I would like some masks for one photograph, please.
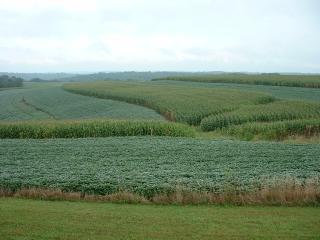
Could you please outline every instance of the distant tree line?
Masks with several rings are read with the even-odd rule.
[[[18,87],[21,87],[23,84],[23,79],[21,78],[15,77],[13,76],[11,77],[7,75],[1,75],[0,78],[0,88]]]

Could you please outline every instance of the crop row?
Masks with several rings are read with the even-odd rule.
[[[11,77],[7,75],[1,75],[0,78],[0,88],[4,88],[17,87],[21,87],[23,84],[23,79],[21,78]]]
[[[302,119],[315,118],[320,118],[320,104],[315,104],[292,101],[275,101],[269,104],[259,105],[244,106],[236,110],[231,112],[213,115],[209,116],[201,121],[201,129],[205,131],[210,131],[226,127],[233,125],[238,125],[249,122],[268,122],[284,120]]]
[[[232,141],[212,141],[187,138],[153,137],[111,137],[109,138],[52,139],[2,139],[0,146],[0,187],[14,189],[26,187],[59,188],[65,191],[73,191],[100,194],[104,194],[128,190],[146,196],[151,196],[160,192],[173,190],[180,186],[185,186],[189,189],[196,191],[205,191],[218,192],[232,190],[239,191],[252,189],[264,185],[269,178],[295,178],[301,180],[320,177],[320,167],[319,162],[320,148],[314,144],[285,144],[261,142],[259,143]]]
[[[290,136],[306,136],[304,137],[319,136],[320,134],[320,119],[303,119],[301,120],[281,121],[269,123],[249,123],[237,126],[233,126],[220,130],[223,132],[240,138],[246,140],[258,139],[271,140],[282,140]]]
[[[195,88],[202,88],[207,87],[205,88],[224,89],[231,89],[243,91],[268,94],[278,99],[289,100],[303,101],[312,102],[320,102],[320,88],[311,88],[293,87],[283,86],[261,85],[246,84],[232,83],[217,83],[205,82],[177,81],[164,80],[160,81],[157,81],[153,83],[161,84],[166,85],[164,84],[177,85],[184,85],[189,86]]]
[[[282,86],[299,87],[316,88],[320,88],[320,75],[293,75],[271,74],[206,74],[199,76],[200,75],[194,76],[182,76],[170,77],[155,79],[153,80],[164,80],[183,81],[200,82],[223,83],[235,83],[246,84],[265,85]]]
[[[88,83],[76,83],[66,84],[63,86],[65,90],[80,94],[104,98],[114,99],[145,106],[153,109],[163,115],[169,120],[176,121],[193,125],[199,125],[202,119],[207,116],[231,111],[238,108],[243,105],[254,105],[263,104],[274,101],[274,98],[268,95],[256,93],[250,93],[242,91],[221,89],[203,88],[195,88],[186,86],[172,85],[169,84],[165,85],[153,83],[122,82],[103,81]]]
[[[0,138],[32,138],[36,139],[51,138],[74,138],[97,137],[122,136],[140,136],[147,135],[154,136],[193,137],[195,134],[194,130],[186,125],[161,121],[141,121],[119,120],[81,120],[77,121],[31,121],[7,123],[1,122],[0,125]]]
[[[100,99],[83,96],[65,91],[55,84],[49,83],[24,83],[25,87],[22,89],[5,90],[0,92],[0,120],[8,121],[9,120],[24,120],[47,119],[78,119],[101,118],[124,119],[146,119],[161,120],[163,117],[151,109],[123,102],[104,99]]]

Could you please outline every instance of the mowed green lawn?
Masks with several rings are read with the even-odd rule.
[[[229,207],[207,206],[181,206],[141,205],[118,204],[104,203],[29,200],[6,198],[0,198],[0,238],[4,240],[9,239],[78,239],[118,239],[237,239],[320,239],[320,208],[272,207]]]

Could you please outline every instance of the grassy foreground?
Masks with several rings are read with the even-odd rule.
[[[139,205],[76,202],[27,200],[7,198],[0,198],[0,233],[1,239],[130,239],[306,239],[320,239],[320,208],[270,207],[224,207],[202,206],[173,206]]]

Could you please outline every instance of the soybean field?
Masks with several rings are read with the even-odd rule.
[[[164,118],[152,110],[139,106],[118,101],[99,99],[73,94],[62,90],[61,83],[26,83],[24,88],[20,89],[13,89],[0,91],[0,120],[8,121],[15,120],[57,119],[80,119],[101,118],[124,119],[144,119],[161,120]]]
[[[23,187],[34,187],[57,188],[67,191],[71,191],[101,194],[116,192],[120,190],[129,190],[145,196],[151,196],[159,192],[174,190],[178,186],[185,186],[193,190],[212,191],[219,192],[227,189],[240,190],[246,190],[258,187],[270,178],[275,179],[289,177],[294,177],[300,180],[320,177],[320,168],[319,161],[320,149],[318,144],[298,144],[260,143],[233,141],[215,141],[184,138],[156,137],[114,137],[110,138],[54,139],[37,140],[27,139],[2,139],[0,147],[1,166],[0,171],[0,186],[15,189]]]

